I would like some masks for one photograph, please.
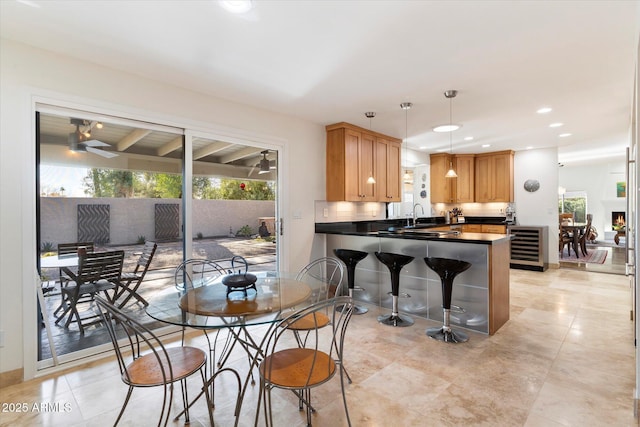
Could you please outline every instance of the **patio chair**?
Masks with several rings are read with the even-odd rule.
[[[259,364],[260,384],[260,392],[256,414],[255,424],[257,426],[263,399],[265,407],[264,412],[266,426],[273,426],[271,390],[277,388],[290,390],[298,396],[300,409],[306,408],[307,425],[311,427],[311,414],[314,410],[311,403],[311,390],[331,380],[339,370],[340,376],[340,383],[347,424],[351,427],[345,391],[343,362],[344,350],[344,339],[353,311],[353,302],[351,297],[343,296],[321,301],[294,312],[280,322],[278,328],[274,328],[267,340],[264,360]],[[312,332],[306,346],[302,348],[298,346],[290,347],[286,345],[287,340],[282,338],[287,334],[289,326],[306,317],[316,319],[316,327]],[[320,327],[319,321],[326,312],[331,320],[330,327]]]
[[[168,425],[173,399],[173,384],[179,381],[181,385],[184,409],[175,419],[184,413],[186,425],[190,422],[189,408],[203,393],[205,393],[210,425],[214,425],[211,401],[208,391],[208,381],[214,381],[215,375],[207,380],[205,370],[207,356],[203,350],[189,346],[165,347],[161,340],[150,330],[127,315],[103,298],[96,296],[95,300],[99,309],[101,317],[108,330],[117,358],[122,380],[128,387],[127,395],[114,425],[118,424],[122,417],[132,394],[133,389],[137,387],[164,387],[163,400],[158,425]],[[186,379],[199,371],[203,383],[201,392],[194,401],[189,403]],[[120,329],[125,333],[127,346],[121,348],[118,339]],[[236,373],[239,389],[240,381]],[[137,420],[139,424],[143,420]]]
[[[117,290],[114,301],[117,301],[126,294],[125,298],[117,304],[118,308],[123,308],[129,301],[132,297],[146,307],[149,303],[137,292],[140,286],[143,281],[148,270],[151,262],[157,249],[157,244],[154,242],[146,242],[142,252],[136,264],[135,269],[131,272],[123,272],[120,282],[121,286]]]
[[[122,270],[124,250],[106,252],[88,253],[79,257],[79,263],[77,273],[64,266],[64,272],[72,279],[61,289],[62,295],[63,312],[57,318],[55,322],[57,324],[66,317],[65,328],[69,327],[71,323],[76,322],[81,334],[84,334],[84,326],[90,325],[86,322],[92,319],[100,321],[99,316],[91,314],[89,316],[81,317],[78,310],[78,305],[85,302],[92,303],[96,294],[103,293],[107,299],[111,299],[108,292],[118,286]]]
[[[84,253],[93,253],[95,248],[94,246],[94,242],[73,242],[71,243],[61,243],[57,245],[58,256],[74,256],[78,254],[78,248],[84,248]],[[69,276],[64,271],[62,266],[59,270],[59,279],[60,287],[66,286],[67,282],[71,280]],[[60,311],[64,309],[64,305],[62,302],[56,309],[53,314],[57,316]]]

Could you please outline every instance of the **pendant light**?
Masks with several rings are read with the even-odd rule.
[[[408,165],[408,110],[412,107],[412,103],[408,102],[400,103],[401,108],[406,111],[405,112],[405,167]],[[403,182],[411,182],[411,177],[409,173],[409,170],[405,168],[405,170],[403,177]]]
[[[372,126],[371,121],[372,123],[372,118],[375,117],[376,113],[374,112],[365,112],[365,115],[368,119],[369,117],[370,125],[370,130],[372,130]],[[370,174],[366,182],[368,183],[366,184],[375,184],[376,182],[372,171],[370,171]]]
[[[448,90],[444,92],[444,96],[449,99],[450,107],[450,118],[449,123],[452,127],[452,100],[457,94],[457,90]],[[447,178],[457,178],[457,175],[453,167],[452,160],[450,158],[450,167],[445,176]],[[452,156],[452,131],[449,132],[450,146],[450,156]]]

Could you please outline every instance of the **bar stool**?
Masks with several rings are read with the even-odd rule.
[[[382,315],[378,317],[378,322],[391,326],[404,327],[412,325],[414,321],[411,317],[398,314],[398,308],[399,286],[400,273],[403,267],[415,259],[414,257],[405,255],[385,252],[374,252],[379,261],[386,265],[389,270],[391,275],[392,294],[392,311],[391,315]]]
[[[468,262],[459,260],[433,257],[426,257],[424,260],[428,267],[438,274],[441,280],[443,304],[443,311],[444,317],[443,326],[427,329],[427,335],[434,339],[452,343],[466,342],[469,338],[464,332],[452,330],[450,326],[450,317],[452,293],[453,282],[456,275],[465,271],[470,268],[472,264]]]
[[[355,270],[357,263],[367,257],[368,253],[363,251],[344,249],[334,249],[334,253],[338,258],[344,262],[347,268],[349,297],[353,298],[353,294],[355,290],[361,291],[362,287],[355,287]],[[353,305],[353,314],[360,315],[368,312],[368,308],[360,305]]]

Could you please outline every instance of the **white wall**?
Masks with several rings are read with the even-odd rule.
[[[0,373],[24,367],[26,378],[34,375],[36,343],[36,315],[34,279],[35,271],[35,213],[34,102],[45,100],[64,106],[147,120],[152,122],[214,133],[218,135],[233,135],[241,139],[258,143],[281,145],[284,156],[280,174],[282,181],[281,211],[277,215],[284,218],[284,235],[282,239],[282,267],[296,270],[325,248],[314,240],[314,200],[324,199],[325,183],[325,132],[323,126],[151,81],[143,78],[38,50],[6,40],[0,40],[0,330],[5,332],[4,347],[0,348]]]
[[[514,158],[514,196],[517,221],[519,225],[532,226],[548,226],[548,242],[547,247],[550,264],[558,264],[558,182],[557,149],[553,148],[521,151],[516,152]],[[537,192],[527,192],[524,188],[524,182],[529,179],[537,179],[541,186]]]

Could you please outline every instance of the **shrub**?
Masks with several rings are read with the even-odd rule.
[[[53,243],[51,242],[44,242],[42,245],[41,252],[44,253],[51,252],[55,251],[55,247]]]
[[[196,235],[196,239],[203,239],[203,234],[202,232],[198,232]]]
[[[251,235],[255,234],[251,227],[249,225],[245,225],[239,229],[236,233],[236,236],[247,237],[251,236]]]
[[[139,235],[137,239],[137,243],[139,244],[143,244],[146,243],[146,237],[143,235]]]

